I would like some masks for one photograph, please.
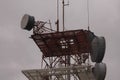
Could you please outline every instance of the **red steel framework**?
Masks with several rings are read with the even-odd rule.
[[[87,64],[85,63],[88,58],[89,58],[89,54],[91,49],[91,45],[90,42],[91,44],[90,34],[94,34],[91,31],[87,30],[79,29],[81,30],[77,30],[61,31],[62,32],[55,31],[51,29],[45,27],[46,22],[39,22],[38,20],[37,25],[37,26],[33,28],[33,35],[31,35],[31,37],[37,45],[41,51],[42,53],[42,61],[45,62],[41,64],[45,66],[45,68],[50,68],[57,67],[60,63],[63,66],[83,64]]]
[[[83,53],[89,53],[90,51],[90,45],[88,37],[88,31],[84,30],[75,30],[73,31],[68,31],[60,32],[52,33],[40,34],[36,34],[31,36],[42,52],[44,57],[52,57],[56,56],[60,57],[58,56],[73,55],[77,54],[81,55]]]
[[[51,26],[50,28],[48,28],[44,25],[48,23],[46,22],[40,21],[36,21],[33,28],[33,33],[31,36],[31,37],[37,45],[41,51],[42,52],[42,56],[41,69],[39,70],[26,70],[22,71],[26,76],[30,80],[73,80],[71,79],[78,80],[94,80],[94,77],[92,73],[92,66],[89,62],[89,56],[91,52],[91,42],[95,36],[94,33],[89,30],[82,30],[84,29],[77,30],[59,31],[52,30]]]

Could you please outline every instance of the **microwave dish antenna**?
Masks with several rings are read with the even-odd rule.
[[[97,80],[104,80],[106,75],[107,68],[105,63],[96,63],[94,68],[93,69],[93,73],[96,79]]]
[[[91,43],[91,51],[90,56],[91,54],[91,59],[93,62],[97,62],[98,63],[102,62],[102,61],[104,57],[106,46],[105,38],[104,37],[100,37],[96,36]]]
[[[34,27],[35,22],[35,18],[34,17],[27,14],[26,14],[22,17],[21,24],[21,28],[29,31]]]

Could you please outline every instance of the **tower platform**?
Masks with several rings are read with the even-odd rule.
[[[35,34],[31,36],[35,42],[42,52],[43,54],[43,56],[48,57],[60,56],[71,55],[79,54],[80,56],[83,53],[90,53],[90,34],[94,34],[91,32],[86,30],[82,30],[82,29],[80,30],[74,30],[61,32],[49,33],[39,34]]]
[[[76,80],[95,80],[94,75],[93,77],[92,66],[90,65],[76,65],[78,66],[73,66],[65,67],[57,68],[43,69],[38,69],[28,70],[24,70],[22,71],[25,76],[30,80],[53,80],[52,78],[54,77],[54,80],[62,80],[66,80],[65,75],[70,75],[71,79],[72,80],[72,78]]]

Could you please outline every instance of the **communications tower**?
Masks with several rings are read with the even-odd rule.
[[[105,80],[106,72],[106,64],[102,62],[105,52],[105,38],[103,37],[96,36],[93,32],[88,29],[89,30],[78,29],[80,30],[69,30],[65,31],[64,28],[64,5],[65,7],[64,0],[63,1],[63,31],[60,31],[59,28],[59,17],[57,17],[57,23],[56,21],[57,26],[57,30],[53,30],[50,22],[39,21],[35,21],[35,19],[34,17],[27,14],[24,15],[21,21],[21,28],[29,31],[33,29],[33,33],[31,36],[31,37],[39,48],[42,53],[42,56],[41,69],[22,70],[23,74],[30,80]],[[96,64],[94,65],[93,65],[89,62],[91,61]],[[50,24],[50,27],[46,26],[46,25]]]

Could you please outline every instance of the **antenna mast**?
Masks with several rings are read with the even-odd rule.
[[[57,32],[59,32],[59,0],[57,0]]]
[[[65,3],[64,5],[64,0],[63,0],[62,4],[63,2],[63,32],[65,30],[65,26],[64,19],[64,13],[65,15],[64,10]]]
[[[64,0],[63,0],[62,5],[63,3],[63,31],[65,31],[65,6],[69,5],[69,0],[67,4],[65,4]]]
[[[89,20],[90,21],[89,17],[90,19],[89,14],[89,0],[87,0],[87,10],[88,20],[88,30],[90,30],[90,23]]]

